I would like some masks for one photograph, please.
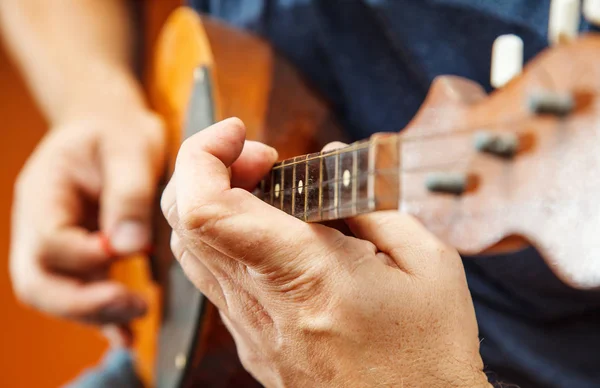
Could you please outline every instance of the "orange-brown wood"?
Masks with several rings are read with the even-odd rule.
[[[139,255],[134,257],[129,257],[115,264],[111,270],[111,276],[120,281],[139,294],[147,301],[149,308],[146,316],[133,322],[131,326],[135,338],[133,346],[136,357],[136,369],[143,382],[147,386],[152,386],[154,382],[154,369],[157,347],[157,334],[160,328],[162,304],[161,286],[154,281],[148,256]],[[151,72],[150,64],[152,63],[153,51],[159,32],[163,27],[165,21],[169,14],[180,5],[181,1],[177,0],[147,0],[143,6],[144,15],[143,24],[144,35],[140,36],[144,54],[144,72],[149,76]],[[159,216],[160,212],[157,206],[155,210]],[[148,81],[144,82],[148,89]]]

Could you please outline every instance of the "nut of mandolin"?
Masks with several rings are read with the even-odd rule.
[[[583,7],[583,14],[586,20],[590,23],[600,28],[600,0],[584,0]]]
[[[516,76],[522,72],[523,64],[523,53],[524,47],[523,40],[517,35],[510,34],[499,36],[495,41],[492,50],[490,83],[495,88],[501,88]]]
[[[580,11],[580,0],[552,0],[550,7],[548,31],[548,35],[549,43],[553,45],[567,42],[574,39],[578,33],[581,18]]]

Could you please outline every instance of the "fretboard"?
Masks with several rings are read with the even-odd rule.
[[[300,156],[278,162],[260,183],[255,194],[264,201],[300,219],[310,222],[317,222],[345,218],[378,210],[397,209],[399,200],[399,146],[397,133],[388,135],[375,135],[368,140],[355,143],[340,149]]]

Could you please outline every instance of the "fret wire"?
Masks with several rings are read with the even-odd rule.
[[[376,200],[366,198],[358,201],[357,203],[361,204],[364,203],[374,202]],[[335,212],[336,208],[330,207],[329,208],[323,209],[323,213],[331,212]],[[343,206],[340,209],[344,210],[348,208],[351,208],[352,204],[347,204]],[[318,209],[311,209],[309,212],[309,216],[315,214],[317,210]],[[392,198],[392,196],[383,196],[385,197],[380,197],[380,199]],[[319,218],[323,218],[322,214]]]
[[[393,175],[398,174],[398,168],[390,168],[388,169],[381,169],[374,171],[368,171],[364,173],[358,173],[357,178],[360,179],[366,179],[371,176],[376,175]],[[343,177],[338,179],[331,179],[323,182],[324,185],[330,185],[337,184],[343,181]],[[315,188],[319,184],[313,184],[306,186],[302,186],[305,187]],[[283,190],[279,190],[279,192],[284,192],[289,193],[292,188],[290,188]]]
[[[293,161],[289,163],[285,163],[285,166],[289,166],[307,161],[325,158],[323,157],[338,155],[344,153],[362,149],[369,147],[370,140],[354,143],[360,146],[355,146],[351,145],[331,151],[328,151],[324,153],[319,153],[319,155],[309,158],[306,154],[307,158],[306,160]],[[275,164],[272,169],[279,169],[283,168],[283,163],[297,158],[290,158]]]
[[[307,221],[308,198],[308,194],[309,190],[307,186],[304,190],[305,199],[304,200],[304,220]],[[309,179],[308,162],[308,156],[307,154],[305,161],[305,181],[304,183],[308,186]]]
[[[273,205],[274,203],[274,170],[271,170],[270,173],[270,179],[271,183],[270,192],[270,204]]]
[[[339,204],[339,184],[336,184],[340,181],[339,174],[339,169],[340,163],[339,154],[334,155],[334,180],[336,183],[333,188],[334,190],[334,208],[338,209],[337,208]],[[334,210],[335,216],[336,218],[338,215],[337,210]]]
[[[319,183],[318,181],[319,186],[318,205],[319,213],[319,218],[323,217],[322,216],[321,207],[322,209],[322,196],[323,192],[322,188],[323,170],[323,164],[324,158],[320,158],[319,161]]]
[[[295,195],[296,189],[295,191],[296,185],[296,165],[295,160],[292,166],[292,181],[291,188],[292,192],[291,193],[292,199],[291,210],[291,214],[294,215],[295,211]]]
[[[376,153],[375,151],[377,143],[376,139],[370,146],[368,153],[368,171],[375,170],[375,162]],[[367,183],[367,198],[373,199],[375,195],[375,180],[369,176]]]
[[[357,186],[356,184],[358,176],[358,150],[354,150],[353,153],[353,158],[352,163],[353,161],[352,170],[353,168],[352,177],[352,202],[353,206],[352,209],[352,213],[356,213],[357,209],[356,205],[357,195]]]
[[[285,173],[284,175],[284,171],[282,168],[281,175],[280,173],[281,177],[280,196],[279,194],[280,200],[280,209],[283,210],[284,198],[285,194],[284,187],[284,179]],[[285,161],[281,163],[283,167]],[[283,194],[282,192],[283,190]]]

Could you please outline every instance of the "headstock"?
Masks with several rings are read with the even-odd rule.
[[[545,51],[527,65],[523,73],[487,97],[476,83],[453,77],[443,77],[436,80],[422,109],[400,136],[400,209],[418,217],[433,232],[465,254],[480,253],[511,236],[521,236],[537,248],[553,270],[565,283],[578,288],[594,288],[600,286],[600,193],[600,101],[600,35],[587,35]],[[442,177],[463,177],[467,184],[463,193],[459,195],[431,191],[427,183],[433,172]],[[486,147],[516,147],[512,156],[483,151]]]

